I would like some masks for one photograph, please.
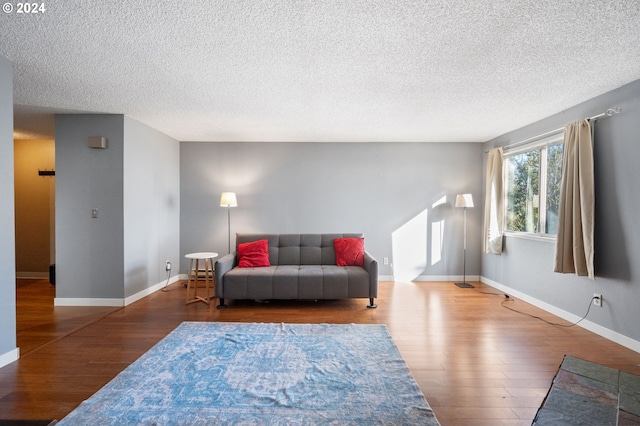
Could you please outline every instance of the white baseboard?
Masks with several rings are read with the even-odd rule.
[[[124,299],[114,298],[59,298],[55,297],[54,300],[54,306],[93,306],[116,307],[124,307]]]
[[[410,281],[417,282],[457,282],[461,282],[463,279],[463,276],[449,275],[445,276],[435,275],[421,275]],[[400,279],[397,279],[392,275],[379,275],[378,280],[381,281],[404,281]],[[464,277],[465,281],[479,281],[480,279],[478,275],[469,275]]]
[[[0,368],[1,368],[9,364],[18,360],[19,358],[19,348],[15,348],[15,349],[0,355]]]
[[[563,319],[572,323],[579,321],[582,318],[578,316],[518,291],[494,281],[485,277],[481,277],[480,281],[503,292],[508,294],[555,315]],[[614,342],[640,353],[640,342],[585,319],[577,325]]]
[[[456,275],[447,276],[431,275],[420,275],[412,281],[421,282],[462,282],[464,279],[466,282],[473,281],[479,281],[479,276],[477,275],[456,276]]]
[[[174,283],[180,279],[180,275],[177,275],[170,278],[167,284],[167,281],[163,281],[156,284],[124,299],[124,306],[127,306],[155,292],[161,289],[166,285]]]
[[[54,306],[95,306],[118,307],[122,307],[127,306],[163,288],[167,283],[165,280],[123,299],[115,298],[54,298]],[[181,279],[185,279],[180,274],[169,278],[169,284],[173,283]]]

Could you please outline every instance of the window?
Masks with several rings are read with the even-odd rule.
[[[505,154],[506,176],[506,231],[549,236],[557,234],[558,215],[563,149],[563,133],[549,138],[511,150]]]

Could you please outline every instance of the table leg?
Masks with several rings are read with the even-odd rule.
[[[194,284],[197,288],[197,276],[194,271],[194,260],[196,259],[190,259],[190,263],[189,267],[188,276],[187,288],[186,297],[186,304],[189,304],[191,302],[189,296],[191,288],[192,282],[192,280]]]
[[[190,264],[189,277],[187,287],[187,296],[186,305],[194,302],[201,301],[209,305],[211,297],[215,297],[210,292],[210,286],[213,290],[213,261],[209,257],[204,259],[205,287],[205,293],[204,297],[198,295],[198,287],[199,259],[192,259]],[[193,285],[193,296],[189,298],[191,286]],[[193,266],[194,261],[195,260],[195,269]]]

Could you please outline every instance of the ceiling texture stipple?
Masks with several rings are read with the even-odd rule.
[[[15,130],[17,138],[53,138],[53,113],[123,113],[180,141],[401,142],[482,142],[546,117],[640,78],[640,0],[453,0],[227,1],[86,1],[54,0],[45,2],[46,12],[36,14],[0,13],[0,54],[14,63]]]

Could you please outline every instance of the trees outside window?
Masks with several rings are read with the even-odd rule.
[[[506,171],[506,232],[516,232],[532,234],[553,235],[557,234],[559,198],[562,167],[563,145],[560,134],[551,140],[546,140],[542,143],[514,153],[505,155]]]
[[[562,175],[563,152],[564,144],[558,144],[547,147],[547,171],[546,210],[545,233],[557,235],[561,179]]]

